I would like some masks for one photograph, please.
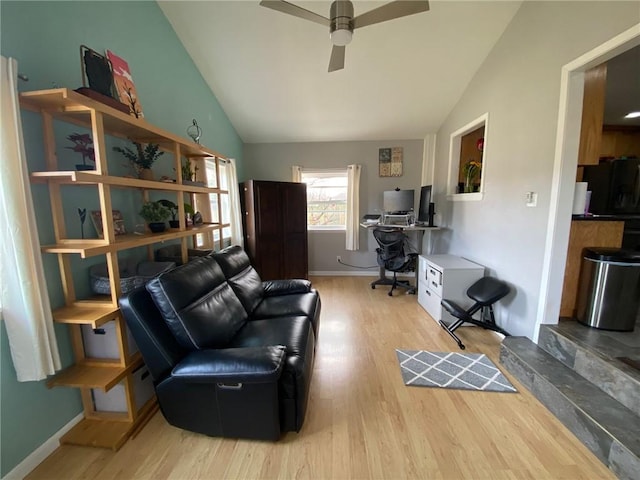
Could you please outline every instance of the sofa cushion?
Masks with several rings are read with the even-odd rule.
[[[264,296],[271,296],[284,295],[296,293],[307,293],[311,291],[311,281],[304,279],[282,279],[280,280],[269,280],[263,282]]]
[[[166,323],[180,345],[187,350],[225,347],[246,322],[247,314],[225,277],[216,260],[209,256],[197,258],[188,263],[162,274],[147,284],[147,288]]]
[[[263,284],[256,270],[251,266],[249,257],[243,249],[239,246],[230,246],[218,252],[212,253],[212,257],[218,262],[227,280],[240,300],[245,309],[248,314],[252,313],[261,301],[264,295],[264,291]]]
[[[286,316],[306,316],[309,320],[313,320],[318,304],[319,298],[318,294],[314,292],[304,293],[286,295],[269,297],[264,298],[263,300],[254,311],[251,317],[252,320]]]
[[[211,349],[195,351],[189,354],[177,364],[171,373],[173,377],[182,379],[189,383],[220,383],[224,384],[267,383],[274,383],[278,381],[284,364],[285,356],[285,346],[264,346],[224,349]]]

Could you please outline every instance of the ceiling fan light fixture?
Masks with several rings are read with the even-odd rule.
[[[328,72],[344,69],[345,48],[352,40],[353,32],[356,28],[360,28],[394,19],[427,11],[429,10],[429,0],[395,0],[368,11],[354,18],[354,8],[351,0],[334,0],[330,7],[330,14],[328,18],[284,0],[261,0],[259,5],[329,27],[331,43],[333,44]]]
[[[348,45],[352,40],[353,32],[347,29],[340,29],[332,32],[330,34],[331,41],[333,45],[338,46],[343,46]]]

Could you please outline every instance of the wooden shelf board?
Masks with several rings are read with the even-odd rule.
[[[114,244],[109,244],[102,240],[66,240],[62,243],[53,245],[46,245],[41,247],[42,251],[47,253],[80,254],[82,258],[85,258],[117,251],[163,242],[169,240],[192,236],[197,234],[227,227],[230,224],[213,224],[204,224],[188,228],[184,230],[174,229],[170,229],[162,233],[151,233],[138,235],[134,234],[130,234],[118,236]]]
[[[85,418],[76,425],[61,437],[60,444],[97,447],[102,448],[108,448],[116,451],[126,442],[129,437],[137,435],[140,431],[158,410],[158,405],[154,395],[140,411],[137,419],[133,422],[116,419],[112,420],[93,418]]]
[[[106,105],[91,99],[70,89],[61,88],[56,89],[26,92],[20,94],[21,105],[25,108],[36,111],[48,111],[53,115],[77,124],[84,124],[90,128],[91,124],[90,111],[94,110],[105,114],[103,118],[105,132],[113,136],[129,138],[133,140],[139,139],[161,144],[176,143],[180,145],[182,154],[188,157],[214,157],[225,158],[224,156],[203,146],[187,140],[167,131],[161,129],[152,125],[142,118],[135,118]]]
[[[96,419],[88,419],[86,418],[81,421],[59,439],[61,444],[70,445],[90,446],[118,450],[127,440],[130,432],[136,424],[132,422],[111,421]]]
[[[228,191],[215,188],[203,187],[194,185],[180,184],[165,182],[142,180],[137,178],[103,175],[98,174],[97,171],[44,171],[42,172],[32,172],[31,177],[34,182],[48,181],[52,183],[67,184],[89,185],[106,184],[118,187],[147,189],[152,190],[177,191],[191,193],[220,194],[228,194]]]
[[[64,306],[53,311],[53,318],[57,323],[76,324],[86,324],[91,325],[94,329],[115,318],[119,312],[119,308],[114,306],[109,303],[86,301],[88,302],[77,302],[71,306]]]
[[[58,386],[81,388],[100,388],[107,391],[117,384],[126,376],[128,372],[138,367],[142,362],[141,356],[135,356],[133,361],[126,367],[110,364],[106,362],[102,365],[97,362],[89,360],[86,364],[80,363],[71,366],[63,370],[52,378],[47,381],[47,387],[50,388]]]

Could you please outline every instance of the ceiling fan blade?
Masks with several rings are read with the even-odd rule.
[[[327,26],[330,26],[330,20],[327,18],[303,8],[282,0],[262,0],[260,3],[261,6],[269,8],[288,14]]]
[[[338,46],[334,45],[332,49],[329,65],[328,72],[332,72],[338,70],[343,69],[344,67],[345,52],[346,46]]]
[[[429,1],[406,0],[404,1],[394,1],[377,8],[364,13],[358,16],[353,19],[353,27],[354,29],[410,15],[427,11],[429,10]]]

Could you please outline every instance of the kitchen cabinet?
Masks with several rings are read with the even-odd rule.
[[[640,157],[640,127],[604,126],[602,134],[602,139],[600,153],[600,157],[620,158],[623,157]]]
[[[607,68],[606,63],[585,71],[582,116],[578,160],[578,165],[591,165],[598,164],[600,158],[606,91]]]
[[[484,276],[484,267],[460,257],[445,254],[437,255],[419,256],[418,275],[418,302],[436,322],[443,320],[448,323],[457,320],[441,307],[441,299],[451,299],[467,310],[474,302],[466,294],[467,289],[476,281]]]
[[[561,301],[560,317],[574,317],[576,309],[577,295],[579,278],[583,255],[583,249],[587,247],[604,247],[621,248],[625,221],[591,220],[573,220],[571,226]]]

